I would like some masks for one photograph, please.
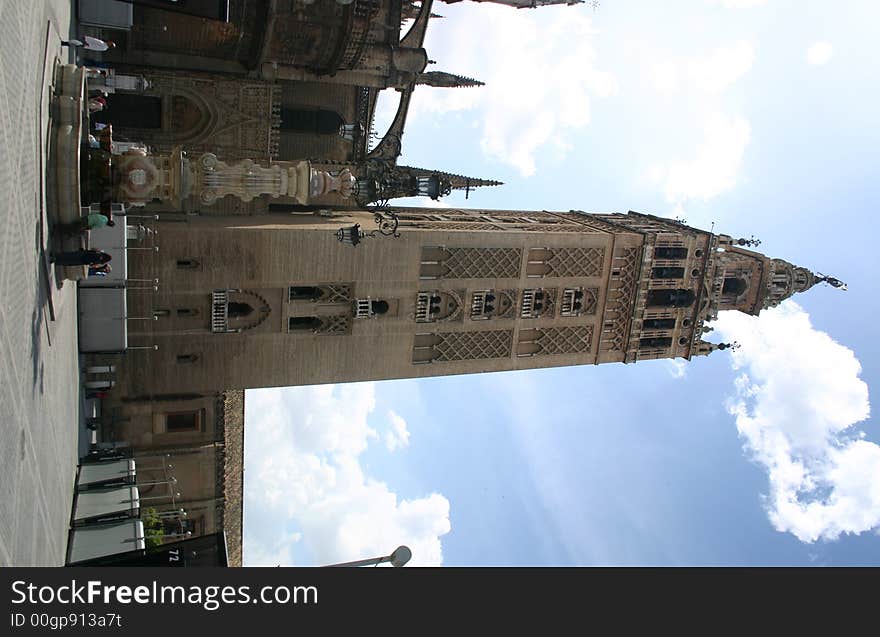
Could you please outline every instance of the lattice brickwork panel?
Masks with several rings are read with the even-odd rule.
[[[600,276],[603,269],[605,253],[605,248],[553,248],[552,256],[547,262],[551,269],[547,276],[566,277],[591,276]]]
[[[596,230],[600,230],[609,233],[615,233],[624,232],[626,228],[614,224],[595,215],[580,214],[576,213],[562,213],[563,216],[572,220],[576,220],[578,223],[585,224]]]
[[[323,334],[345,334],[350,332],[351,318],[349,315],[338,315],[334,316],[321,316],[322,323],[320,327],[316,329],[316,333]]]
[[[466,222],[448,221],[420,221],[416,224],[420,227],[433,230],[454,230],[477,231],[484,231],[488,230],[497,231],[500,227],[489,222],[481,221],[470,221]]]
[[[582,314],[595,314],[598,302],[598,288],[584,288],[583,291],[584,295],[582,300],[583,308],[581,311]]]
[[[434,359],[439,362],[503,358],[510,357],[512,352],[513,330],[498,330],[492,331],[441,333],[437,335],[442,341],[434,346],[439,355]]]
[[[539,348],[539,355],[556,355],[589,352],[592,344],[593,326],[574,326],[573,327],[545,328],[540,329],[541,334],[536,341]]]
[[[327,303],[348,302],[353,299],[352,290],[350,285],[340,285],[329,284],[321,286],[324,292],[320,300],[321,303]]]
[[[473,279],[498,278],[519,278],[522,260],[522,250],[518,248],[448,248],[449,257],[442,263],[447,269],[446,278]]]
[[[640,248],[631,247],[624,250],[624,262],[620,268],[620,276],[612,280],[612,287],[617,287],[619,291],[616,301],[616,307],[606,310],[606,315],[614,313],[613,324],[609,335],[602,338],[610,343],[610,350],[623,351],[627,338],[628,327],[633,316],[634,301],[633,296],[637,281],[638,274],[637,270],[640,253]]]
[[[558,224],[534,223],[529,224],[518,224],[510,229],[518,231],[551,232],[588,232],[595,231],[591,228],[576,224],[556,223]]]

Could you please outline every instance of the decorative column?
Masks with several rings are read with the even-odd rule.
[[[135,205],[143,205],[154,199],[168,200],[180,202],[191,197],[196,198],[202,205],[209,205],[226,196],[232,196],[247,202],[261,196],[288,197],[306,206],[312,198],[335,192],[346,198],[351,195],[355,181],[348,168],[336,175],[323,171],[314,170],[307,160],[292,162],[277,162],[264,167],[249,159],[226,163],[212,153],[203,154],[193,162],[180,149],[169,155],[151,155],[141,150],[131,150],[122,155],[116,163],[118,175],[118,194],[121,199]]]

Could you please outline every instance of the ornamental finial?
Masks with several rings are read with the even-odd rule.
[[[756,247],[760,245],[761,241],[757,239],[752,235],[749,239],[740,238],[735,241],[736,245],[745,246]]]
[[[823,282],[828,284],[835,288],[840,289],[845,291],[848,289],[846,284],[838,279],[833,277],[822,274],[817,272],[817,283]]]

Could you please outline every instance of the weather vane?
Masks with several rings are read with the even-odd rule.
[[[817,273],[818,278],[816,282],[823,282],[827,283],[833,287],[846,291],[848,289],[846,283],[843,282],[836,278],[822,274],[823,273]]]
[[[757,247],[761,244],[761,240],[757,239],[752,235],[749,239],[739,238],[736,242],[738,245],[743,246]]]

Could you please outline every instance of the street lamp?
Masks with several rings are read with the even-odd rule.
[[[385,209],[374,212],[374,221],[379,227],[369,232],[364,232],[357,223],[352,226],[340,228],[335,233],[338,241],[342,243],[354,246],[358,245],[363,238],[374,238],[378,236],[400,237],[400,233],[398,232],[399,218],[396,214]]]
[[[412,555],[411,550],[406,546],[400,546],[387,556],[354,561],[343,563],[328,565],[328,567],[350,567],[375,566],[381,563],[388,562],[395,567],[402,567],[411,559]]]

